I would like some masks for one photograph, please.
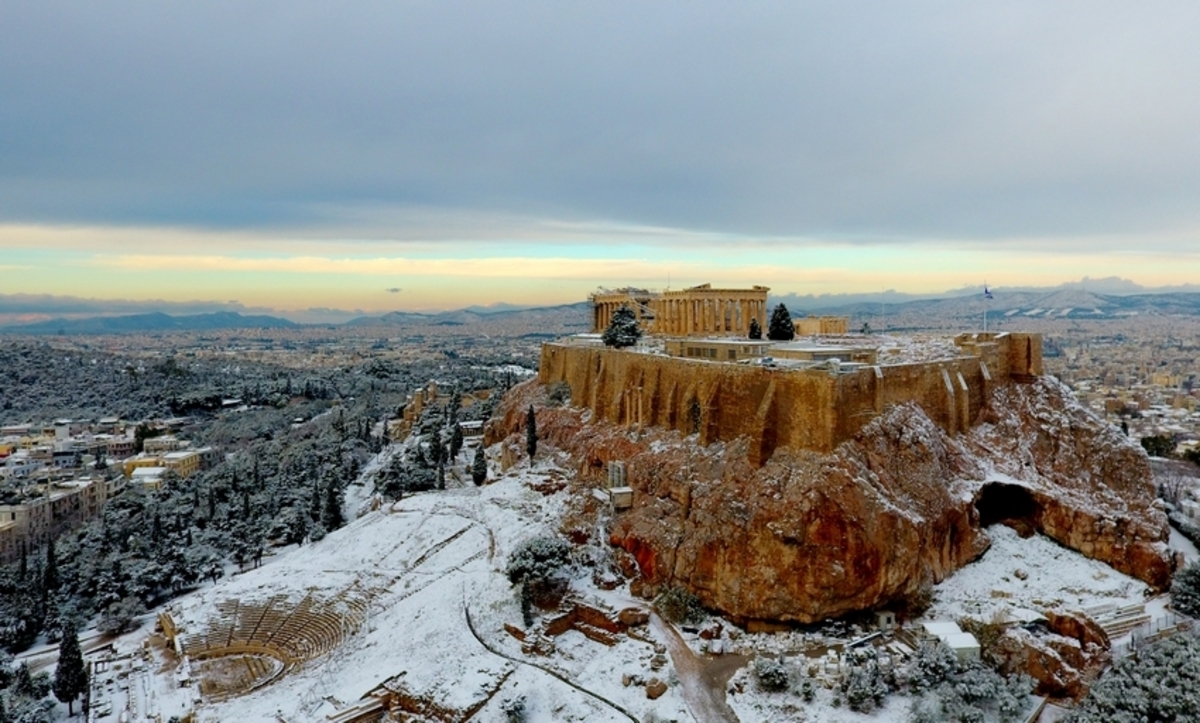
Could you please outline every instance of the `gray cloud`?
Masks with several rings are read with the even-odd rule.
[[[353,207],[436,209],[438,213],[502,213],[745,234],[845,238],[971,237],[1154,233],[1200,228],[1200,138],[1192,127],[1200,112],[1200,46],[1191,40],[1200,16],[1195,4],[1041,3],[778,4],[766,5],[595,3],[134,4],[11,3],[0,6],[0,99],[0,220],[249,227],[345,225]]]

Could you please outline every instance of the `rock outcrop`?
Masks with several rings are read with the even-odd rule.
[[[488,429],[488,442],[504,441],[507,459],[522,456],[524,409],[535,404],[539,434],[545,443],[567,453],[577,472],[574,484],[600,487],[609,461],[623,460],[634,495],[633,509],[618,514],[611,525],[611,542],[634,555],[646,589],[680,584],[695,593],[705,605],[739,620],[812,622],[856,611],[903,603],[980,555],[990,544],[980,516],[1022,516],[1026,523],[1063,544],[1161,588],[1171,579],[1165,515],[1155,505],[1149,464],[1142,450],[1078,404],[1064,386],[1050,378],[1031,385],[1004,385],[994,390],[968,433],[949,435],[913,403],[891,407],[862,427],[854,437],[827,454],[781,447],[761,466],[749,462],[748,441],[736,440],[700,446],[696,437],[650,427],[641,430],[593,421],[585,410],[545,406],[545,390],[535,381],[513,388]]]

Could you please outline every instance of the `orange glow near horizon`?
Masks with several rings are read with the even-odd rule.
[[[1084,278],[1122,277],[1147,287],[1186,284],[1198,277],[1200,254],[1118,251],[1126,243],[1043,243],[1035,239],[976,241],[890,241],[843,243],[806,239],[788,240],[700,236],[657,230],[651,237],[583,229],[563,231],[558,241],[537,237],[516,241],[381,241],[173,229],[0,226],[0,289],[7,294],[45,294],[105,299],[184,301],[236,301],[246,306],[287,312],[322,307],[375,313],[396,310],[431,310],[500,303],[546,305],[579,301],[595,288],[634,285],[652,288],[679,287],[707,282],[730,286],[767,285],[777,294],[873,293],[888,290],[917,294],[933,294],[986,282],[992,287],[1051,286]]]

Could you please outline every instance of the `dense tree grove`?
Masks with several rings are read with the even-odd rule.
[[[52,688],[51,676],[44,672],[33,674],[25,662],[14,667],[12,658],[6,654],[0,654],[0,721],[7,723],[49,723],[54,720],[54,704],[49,698]]]
[[[150,492],[134,485],[110,501],[101,514],[58,542],[24,576],[17,567],[0,573],[0,644],[13,651],[27,647],[43,631],[56,638],[58,627],[98,615],[100,628],[114,632],[125,629],[146,607],[208,579],[221,578],[227,561],[242,567],[257,564],[270,546],[296,543],[342,526],[341,495],[373,452],[382,447],[382,440],[371,435],[370,419],[339,407],[303,425],[286,428],[278,437],[253,441],[243,453],[214,468],[181,479],[169,473],[160,490]]]
[[[305,377],[246,363],[235,376],[207,367],[166,363],[109,372],[113,355],[98,355],[70,364],[94,371],[107,394],[127,390],[134,374],[160,382],[177,381],[176,401],[204,387],[221,388],[217,397],[245,391],[250,401],[267,401],[244,410],[216,413],[196,407],[192,412],[193,424],[180,434],[196,442],[218,446],[227,457],[215,467],[181,479],[170,472],[155,492],[132,486],[110,501],[100,515],[41,550],[33,550],[20,562],[0,571],[0,647],[12,651],[25,650],[42,634],[54,641],[73,625],[96,624],[102,631],[121,632],[150,606],[208,580],[220,579],[229,564],[244,568],[258,564],[271,547],[319,539],[344,524],[343,494],[371,456],[385,448],[382,420],[400,414],[406,395],[435,377],[466,391],[504,386],[506,376],[467,357],[432,363],[405,364],[373,358],[355,367],[317,370]],[[171,411],[171,398],[134,397],[134,408],[105,402],[66,408],[62,413],[129,414],[128,409]],[[428,451],[433,462],[403,486],[428,489],[439,459],[445,463],[454,434],[449,433]],[[48,359],[48,346],[4,348],[3,353],[26,360]],[[465,409],[463,419],[487,415],[494,401]],[[88,374],[53,376],[85,387]],[[0,417],[14,419],[16,406]],[[3,397],[22,400],[25,392]]]
[[[1181,723],[1200,720],[1200,634],[1191,631],[1179,634],[1138,651],[1135,655],[1117,662],[1091,687],[1087,696],[1077,708],[1065,719],[1066,723],[1140,723],[1147,721],[1162,723]]]

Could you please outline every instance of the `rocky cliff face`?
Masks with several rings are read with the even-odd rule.
[[[577,485],[599,486],[609,460],[625,461],[628,482],[635,492],[634,508],[615,517],[610,542],[632,553],[649,586],[682,585],[697,594],[706,605],[738,619],[810,622],[897,603],[918,594],[926,583],[939,581],[983,552],[989,543],[977,501],[986,517],[1015,516],[1063,544],[1162,588],[1170,578],[1165,514],[1155,506],[1149,464],[1142,450],[1077,404],[1068,390],[1052,379],[1029,385],[1009,385],[997,389],[969,434],[947,435],[914,404],[894,406],[828,455],[781,448],[761,467],[750,464],[744,441],[699,446],[696,438],[658,429],[634,429],[590,421],[590,414],[577,409],[546,407],[544,389],[534,381],[516,388],[506,397],[489,431],[489,442],[504,441],[508,460],[522,455],[524,409],[538,407],[538,429],[544,442],[566,452],[577,469]]]

